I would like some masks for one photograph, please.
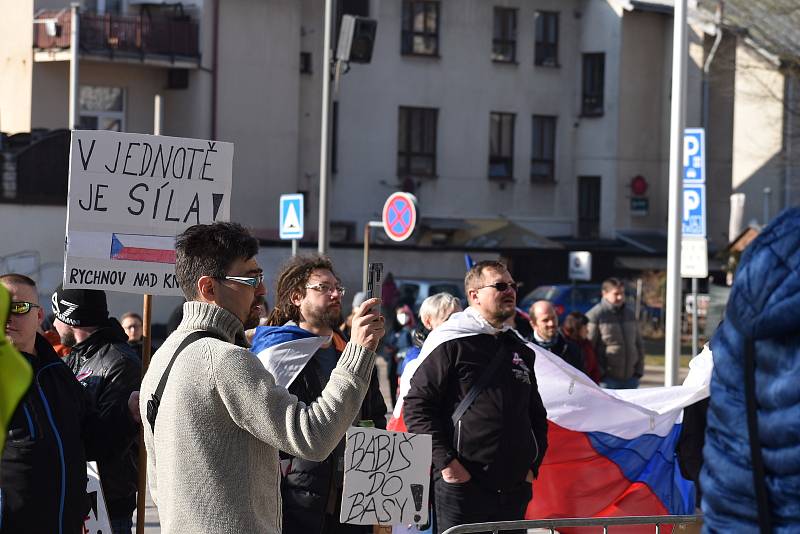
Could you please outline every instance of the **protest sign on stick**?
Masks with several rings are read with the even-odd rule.
[[[432,441],[429,435],[394,432],[371,428],[352,427],[347,433],[346,437],[344,486],[340,517],[342,523],[373,525],[423,524],[427,522],[432,450]]]
[[[175,253],[174,242],[176,234],[195,224],[229,220],[232,175],[233,145],[225,142],[92,130],[74,130],[71,139],[64,280],[64,287],[98,289],[144,294],[181,296],[174,272]]]

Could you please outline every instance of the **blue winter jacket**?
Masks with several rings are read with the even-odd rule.
[[[747,248],[741,260],[727,306],[725,322],[712,340],[714,364],[701,481],[705,519],[704,532],[759,532],[759,517],[750,448],[745,388],[745,349],[748,338],[754,341],[755,387],[758,439],[764,467],[764,483],[768,512],[764,515],[775,533],[800,532],[800,208],[783,211]]]

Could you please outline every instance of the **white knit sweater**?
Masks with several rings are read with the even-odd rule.
[[[182,323],[155,354],[142,383],[140,409],[144,426],[149,488],[158,508],[162,533],[254,533],[277,534],[281,532],[281,513],[279,449],[303,458],[320,461],[330,454],[355,418],[368,387],[376,353],[352,343],[348,344],[320,398],[308,407],[282,387],[276,386],[272,376],[249,350],[214,338],[204,338],[191,344],[176,359],[161,400],[154,436],[146,419],[146,406],[175,350],[191,331],[206,330],[231,341],[242,336],[242,323],[232,314],[217,306],[199,302],[186,302]]]

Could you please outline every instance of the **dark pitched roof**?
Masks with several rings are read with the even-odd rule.
[[[759,47],[786,63],[800,68],[800,3],[796,0],[723,0],[722,26],[736,31],[743,32]],[[714,13],[720,4],[718,0],[698,0],[698,7],[707,12]]]

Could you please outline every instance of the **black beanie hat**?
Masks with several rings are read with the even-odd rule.
[[[100,290],[78,289],[64,289],[60,284],[52,296],[52,310],[58,320],[69,325],[83,327],[99,326],[107,320],[109,316],[105,291]]]

